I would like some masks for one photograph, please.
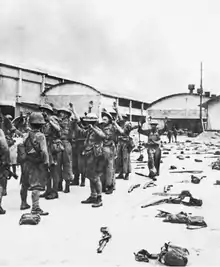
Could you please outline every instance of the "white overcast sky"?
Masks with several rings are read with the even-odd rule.
[[[200,62],[203,61],[204,67],[204,88],[216,94],[220,93],[220,0],[136,0],[132,1],[128,0],[0,0],[0,60],[9,63],[20,64],[49,71],[56,74],[64,75],[78,81],[90,84],[103,91],[118,91],[122,94],[136,96],[148,102],[169,94],[189,91],[187,87],[189,83],[195,83],[199,88],[200,78]]]

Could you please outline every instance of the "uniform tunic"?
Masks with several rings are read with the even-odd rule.
[[[58,162],[60,177],[66,181],[67,181],[71,180],[73,175],[72,170],[72,144],[71,146],[72,133],[74,126],[74,122],[72,121],[68,118],[63,118],[65,119],[60,119],[60,127],[61,129],[60,134],[60,138],[64,147],[64,149],[62,153],[58,156]]]
[[[5,171],[4,166],[1,165],[8,164],[9,164],[9,150],[8,145],[6,140],[5,135],[2,129],[0,129],[0,186],[3,187],[5,186],[5,184],[7,176],[7,171]]]
[[[42,133],[38,130],[34,130],[30,131],[28,136],[24,142],[25,147],[27,155],[27,158],[23,165],[22,180],[22,184],[25,184],[28,188],[30,190],[38,190],[43,191],[45,190],[45,186],[48,178],[49,155],[48,153],[46,139],[43,133]]]
[[[159,174],[160,162],[161,157],[160,140],[160,135],[158,130],[155,130],[154,133],[151,129],[149,130],[144,130],[140,128],[138,131],[142,134],[148,136],[148,141],[146,145],[147,146],[148,160],[148,166],[150,173],[154,175]]]
[[[132,124],[130,122],[126,122],[124,126],[122,126],[122,127],[124,131],[124,135],[119,136],[118,140],[117,151],[116,168],[116,172],[121,173],[131,173],[131,164],[130,155],[131,151],[130,144],[130,132],[135,129],[139,127],[137,126],[133,126],[132,128]]]

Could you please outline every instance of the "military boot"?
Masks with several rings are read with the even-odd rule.
[[[113,186],[109,186],[105,192],[107,194],[112,194],[114,190],[114,186],[112,185]]]
[[[63,187],[62,182],[63,181],[59,182],[58,187],[58,191],[61,192],[63,191]]]
[[[94,207],[94,208],[103,206],[102,200],[102,196],[98,196],[96,200],[96,203],[95,203],[91,206]]]
[[[57,199],[59,197],[58,192],[56,192],[55,190],[53,191],[44,198],[48,200]]]
[[[125,180],[129,180],[129,173],[126,173],[124,179]]]
[[[81,175],[81,182],[80,186],[83,187],[85,187],[85,176],[83,175]]]
[[[32,207],[31,213],[34,214],[38,214],[42,216],[46,216],[50,214],[47,212],[45,212],[40,208],[39,207],[34,209]]]
[[[25,210],[30,208],[30,204],[29,206],[28,203],[26,201],[22,201],[20,208],[20,210]]]
[[[83,201],[80,202],[83,204],[93,204],[97,202],[97,197],[90,196],[89,198]]]
[[[124,179],[124,177],[123,173],[121,173],[115,178],[118,179]]]
[[[46,198],[50,193],[50,192],[46,190],[43,194],[40,195],[40,198]]]
[[[64,193],[69,193],[70,191],[70,182],[69,181],[65,181],[65,188]]]
[[[4,215],[6,212],[0,205],[0,215]]]

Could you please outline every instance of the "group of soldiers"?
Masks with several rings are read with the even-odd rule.
[[[47,199],[57,199],[60,191],[69,194],[71,185],[84,187],[86,177],[90,183],[90,196],[85,200],[81,201],[82,204],[90,204],[94,207],[100,207],[103,205],[102,198],[102,193],[112,194],[116,187],[116,178],[128,180],[131,172],[131,165],[130,154],[134,147],[134,142],[130,134],[132,130],[137,129],[139,133],[148,136],[148,141],[146,144],[148,156],[149,177],[154,178],[159,175],[161,154],[160,145],[160,134],[166,130],[157,130],[157,122],[153,121],[150,122],[151,128],[148,130],[141,129],[146,120],[139,121],[138,125],[132,126],[127,115],[120,114],[116,105],[114,107],[116,114],[115,118],[104,109],[101,114],[102,120],[100,123],[97,114],[91,112],[91,105],[87,114],[86,112],[84,117],[79,117],[72,103],[70,103],[69,108],[64,107],[55,110],[53,106],[49,104],[45,104],[40,107],[39,112],[32,112],[26,119],[22,113],[17,123],[12,124],[10,119],[2,115],[2,120],[0,136],[0,159],[2,171],[0,175],[0,214],[5,214],[5,210],[1,206],[2,197],[6,188],[6,181],[8,177],[8,166],[10,166],[9,140],[8,136],[15,134],[21,136],[23,141],[17,147],[17,161],[21,168],[21,188],[20,192],[21,200],[20,210],[25,210],[31,208],[32,214],[48,215],[48,213],[42,210],[39,203],[40,197]],[[32,208],[27,202],[28,191],[32,191]]]

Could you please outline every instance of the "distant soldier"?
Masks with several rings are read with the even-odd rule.
[[[172,128],[173,133],[175,140],[176,143],[177,141],[177,136],[178,132],[175,125],[173,125]]]
[[[142,121],[139,127],[138,132],[144,135],[148,136],[148,141],[146,145],[147,147],[148,159],[149,177],[154,178],[156,177],[154,176],[159,176],[160,169],[161,153],[160,145],[161,141],[160,135],[164,132],[166,128],[159,130],[157,128],[158,122],[154,120],[151,120],[150,123],[151,129],[144,130],[143,131],[142,126],[145,121]]]
[[[58,158],[59,156],[62,151],[63,147],[62,143],[60,139],[60,128],[59,121],[57,117],[53,115],[53,109],[49,104],[45,104],[39,107],[42,112],[42,114],[46,123],[43,125],[42,130],[46,138],[48,151],[49,155],[49,161],[50,175],[47,184],[46,191],[39,197],[44,197],[47,199],[53,199],[58,198],[58,187],[59,179]]]
[[[5,185],[5,181],[6,181],[8,176],[8,172],[6,168],[7,167],[9,166],[9,150],[8,145],[6,140],[5,135],[2,129],[0,129],[0,214],[5,214],[6,212],[2,207],[2,198],[4,194]]]
[[[70,183],[72,179],[73,181],[72,162],[72,146],[71,144],[74,126],[74,122],[71,118],[72,112],[68,109],[64,107],[59,109],[58,110],[59,122],[61,130],[60,133],[62,143],[64,147],[64,149],[59,156],[58,162],[59,174],[60,178],[59,187],[59,191],[62,191],[62,183],[64,179],[65,181],[65,188],[64,193],[69,193],[70,191]]]
[[[131,131],[138,128],[138,124],[137,126],[132,126],[131,122],[129,120],[128,116],[124,114],[120,114],[117,107],[115,107],[116,112],[118,116],[119,121],[119,125],[123,130],[123,134],[119,136],[118,140],[117,153],[116,166],[116,170],[119,174],[117,178],[118,179],[123,179],[127,180],[129,179],[129,175],[131,172],[131,163],[130,154],[134,146],[133,140],[130,136]]]
[[[32,191],[32,214],[48,215],[48,212],[45,212],[40,208],[39,203],[40,191],[44,191],[46,186],[49,173],[49,157],[45,135],[41,131],[42,127],[45,123],[45,120],[40,112],[33,112],[30,116],[30,120],[31,130],[28,135],[24,141],[24,146],[26,153],[26,157],[23,166],[22,175],[21,179],[22,189]],[[25,199],[24,200],[25,195],[22,196],[22,202],[21,209],[27,209],[30,207],[27,203]]]

